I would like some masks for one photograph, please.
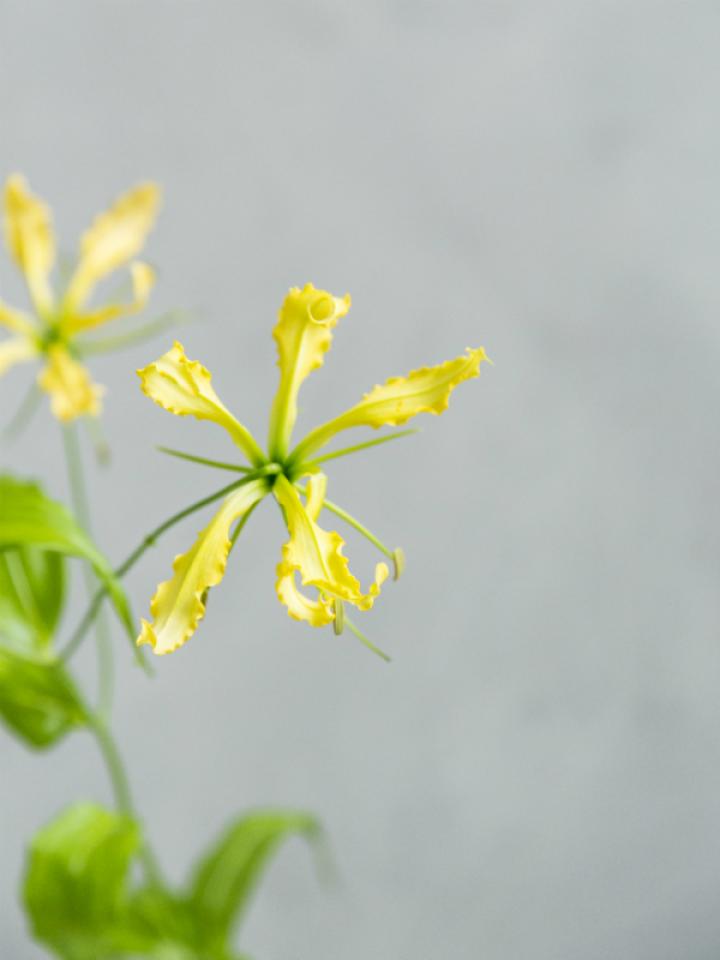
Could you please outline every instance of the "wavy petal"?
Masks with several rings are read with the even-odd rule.
[[[277,591],[280,601],[286,605],[290,616],[307,622],[314,626],[322,626],[334,620],[333,599],[344,600],[363,610],[371,608],[389,572],[385,563],[377,564],[375,581],[370,587],[367,594],[363,594],[360,583],[349,571],[347,558],[341,553],[345,543],[338,533],[326,531],[319,527],[314,518],[322,508],[321,500],[310,489],[307,509],[303,504],[297,491],[285,477],[281,475],[276,479],[273,491],[283,510],[290,534],[290,540],[283,548],[281,561],[277,569]],[[302,585],[315,587],[318,592],[317,600],[308,598],[298,589],[295,579],[295,572],[300,574]]]
[[[255,480],[240,487],[226,498],[215,516],[200,534],[191,550],[174,558],[172,579],[160,584],[150,604],[152,623],[142,619],[142,631],[136,643],[151,645],[155,654],[161,655],[171,653],[186,643],[196,630],[205,613],[205,595],[210,588],[220,583],[223,578],[231,545],[229,534],[232,523],[253,507],[269,490],[265,480]]]
[[[82,238],[78,265],[68,288],[64,301],[64,312],[72,314],[79,310],[87,300],[98,281],[113,271],[136,257],[143,247],[147,237],[155,222],[160,201],[160,189],[155,183],[143,183],[133,188],[118,199],[110,209],[98,216]]]
[[[23,273],[33,302],[39,313],[45,314],[52,308],[53,298],[49,282],[49,276],[55,260],[55,243],[51,213],[47,205],[30,191],[26,181],[21,175],[15,174],[7,179],[4,195],[6,244],[13,258]]]
[[[283,548],[281,561],[277,569],[276,591],[281,602],[287,606],[289,614],[294,619],[307,622],[314,627],[324,626],[332,622],[335,615],[332,601],[321,596],[314,600],[308,597],[299,590],[295,576],[297,569],[294,565],[290,545],[286,544]],[[305,509],[310,521],[316,521],[322,509],[327,485],[327,477],[319,472],[308,479]]]
[[[33,341],[23,336],[20,336],[0,341],[0,377],[12,367],[19,363],[29,360],[36,356],[38,351]]]
[[[55,345],[49,348],[47,364],[38,377],[38,383],[43,390],[50,394],[52,415],[64,423],[84,415],[98,416],[101,411],[101,398],[104,392],[104,388],[93,383],[86,367],[72,357],[63,345]]]
[[[339,319],[349,311],[350,295],[338,298],[323,290],[318,290],[310,283],[302,289],[292,288],[283,302],[273,334],[278,348],[278,365],[280,369],[280,381],[270,417],[269,444],[271,456],[281,459],[287,451],[290,436],[297,417],[297,396],[302,383],[312,371],[321,367],[332,342],[332,331]]]
[[[478,376],[481,363],[488,359],[483,348],[472,349],[468,347],[466,355],[433,367],[426,367],[413,371],[406,377],[393,377],[364,396],[363,400],[341,415],[311,431],[298,446],[291,456],[293,462],[298,463],[323,446],[340,431],[362,426],[377,428],[382,426],[401,425],[420,413],[440,414],[447,409],[451,393],[460,383]]]
[[[201,420],[209,420],[223,427],[254,465],[263,462],[263,454],[250,432],[231,414],[220,400],[212,386],[210,373],[201,363],[188,359],[182,345],[176,341],[173,348],[153,363],[138,371],[143,392],[164,409],[178,416],[193,416]]]
[[[148,265],[136,260],[130,267],[133,289],[133,299],[126,303],[109,304],[92,312],[77,312],[66,315],[61,322],[63,332],[71,336],[97,327],[119,317],[130,315],[140,312],[146,304],[155,282],[155,271]]]
[[[281,603],[286,606],[290,617],[296,620],[305,622],[314,627],[321,627],[332,623],[335,618],[334,606],[332,600],[319,593],[316,599],[309,598],[298,588],[296,580],[297,568],[288,556],[289,548],[285,545],[282,552],[282,558],[277,568],[276,592]]]

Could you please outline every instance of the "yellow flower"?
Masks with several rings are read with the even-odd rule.
[[[199,362],[189,360],[179,342],[155,362],[138,371],[143,391],[159,405],[173,414],[211,421],[222,427],[249,462],[249,466],[220,463],[174,452],[183,458],[236,470],[241,474],[210,523],[200,533],[191,550],[175,558],[172,578],[159,586],[150,604],[152,623],[143,621],[138,644],[150,644],[157,655],[177,650],[192,636],[204,614],[207,591],[222,580],[230,551],[251,512],[263,498],[271,494],[279,506],[289,533],[277,570],[276,593],[291,617],[317,627],[332,624],[337,634],[346,626],[372,647],[346,615],[347,604],[365,612],[371,608],[390,572],[386,562],[377,563],[373,580],[366,590],[350,571],[341,534],[323,529],[318,522],[322,510],[331,511],[367,537],[392,563],[396,580],[405,565],[402,550],[390,550],[360,522],[326,498],[327,478],[319,469],[322,462],[409,432],[395,434],[323,455],[321,451],[339,432],[360,426],[377,427],[403,424],[421,412],[440,414],[447,408],[451,392],[459,383],[478,376],[481,363],[487,359],[483,348],[469,349],[464,356],[436,366],[423,368],[375,387],[355,406],[309,432],[293,449],[290,442],[297,417],[297,396],[303,381],[324,362],[337,323],[350,309],[350,296],[339,298],[310,285],[290,290],[282,305],[273,335],[278,347],[279,384],[271,412],[266,454],[247,428],[230,413],[213,388],[210,374]]]
[[[142,248],[155,220],[159,202],[159,188],[153,183],[141,184],[119,198],[109,210],[99,216],[82,237],[76,267],[64,291],[56,295],[49,279],[57,256],[50,210],[43,201],[31,193],[23,177],[16,174],[7,179],[4,192],[5,238],[9,252],[24,276],[33,309],[31,314],[17,310],[0,301],[0,322],[13,336],[0,341],[0,375],[14,365],[37,358],[44,363],[38,377],[38,385],[50,395],[52,413],[65,423],[83,415],[97,416],[100,412],[103,388],[93,383],[87,370],[80,361],[83,355],[82,334],[112,319],[136,313],[144,307],[154,284],[154,273],[147,264],[136,261],[129,263],[134,295],[130,301],[91,308],[89,301],[96,285],[109,274],[135,258]]]

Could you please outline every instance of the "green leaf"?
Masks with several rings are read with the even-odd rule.
[[[0,475],[0,550],[22,546],[33,546],[44,550],[82,558],[91,564],[100,580],[105,584],[119,615],[131,634],[133,625],[126,596],[109,563],[63,505],[47,497],[37,484],[16,479],[8,475]]]
[[[0,643],[22,652],[39,652],[47,649],[58,624],[65,596],[65,560],[61,553],[43,551],[34,547],[21,547],[0,552]]]
[[[269,859],[283,840],[294,834],[314,839],[319,833],[319,825],[313,817],[304,813],[289,811],[260,811],[242,817],[225,832],[210,853],[203,858],[196,868],[191,888],[190,901],[204,929],[210,933],[209,943],[228,943],[233,928],[239,921]]]
[[[23,654],[0,646],[0,717],[11,730],[29,745],[39,749],[48,747],[56,742],[72,729],[86,724],[88,720],[85,709],[75,686],[63,665],[58,660]]]
[[[37,834],[31,843],[24,885],[24,901],[34,936],[66,960],[95,960],[135,953],[144,944],[133,942],[133,937],[127,933],[124,918],[126,906],[126,880],[131,860],[139,848],[140,836],[138,825],[131,819],[93,804],[77,804],[67,809]]]
[[[160,947],[190,950],[194,949],[199,939],[199,935],[193,912],[188,906],[186,899],[156,887],[148,887],[135,892],[130,901],[127,914],[128,923],[139,937],[154,945],[157,952]]]

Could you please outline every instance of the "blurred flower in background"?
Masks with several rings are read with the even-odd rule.
[[[43,364],[36,383],[50,396],[52,414],[61,421],[68,422],[82,416],[98,416],[101,411],[103,388],[92,381],[89,371],[82,361],[85,356],[115,346],[112,342],[85,338],[85,334],[115,319],[136,314],[144,308],[154,284],[154,271],[148,264],[134,260],[143,247],[156,218],[160,197],[158,185],[144,182],[121,196],[110,209],[98,216],[81,239],[76,265],[62,289],[54,290],[50,279],[57,253],[50,208],[32,193],[23,177],[16,173],[7,180],[4,193],[5,239],[10,254],[24,276],[32,305],[32,313],[18,310],[0,301],[0,324],[12,334],[0,343],[0,376],[15,365],[37,359]],[[128,262],[132,287],[130,297],[91,307],[89,302],[98,283]]]

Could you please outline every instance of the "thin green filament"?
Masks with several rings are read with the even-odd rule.
[[[198,456],[185,452],[162,446],[155,447],[160,452],[190,462],[223,470],[243,473],[247,473],[251,472],[253,468],[232,463],[219,461]]]
[[[335,459],[344,457],[357,452],[387,443],[420,432],[418,428],[412,428],[394,433],[351,446],[314,458],[309,465],[315,465]]]
[[[326,499],[323,502],[323,508],[327,509],[342,519],[365,537],[392,562],[394,563],[394,552],[389,548],[376,536],[366,527],[350,514],[338,505]],[[297,489],[305,496],[307,493],[307,489],[296,484]]]
[[[353,634],[371,651],[382,659],[387,663],[391,663],[391,657],[370,641],[364,633],[345,615],[344,620],[344,626],[348,627]]]

